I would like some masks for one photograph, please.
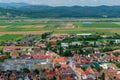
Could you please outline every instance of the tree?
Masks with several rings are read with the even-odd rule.
[[[115,56],[118,57],[120,54],[119,52],[114,53]]]
[[[39,74],[39,70],[37,68],[36,70],[35,68],[34,73],[38,75]]]
[[[56,79],[55,75],[52,79],[49,80],[56,80]]]
[[[24,73],[30,73],[29,69],[25,68],[23,70]]]
[[[101,77],[101,80],[105,80],[105,73],[103,73]]]
[[[59,52],[62,56],[64,52],[63,49],[64,51],[63,47],[60,46],[59,51]]]
[[[70,50],[68,50],[64,52],[63,56],[68,57],[72,57],[73,55]]]
[[[41,80],[47,80],[45,78],[41,78]]]
[[[47,32],[41,35],[42,40],[43,39],[46,39],[50,34],[51,36],[51,32]]]

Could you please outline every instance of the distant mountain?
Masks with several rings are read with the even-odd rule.
[[[0,8],[0,18],[10,18],[21,17],[25,17],[23,12],[16,10],[8,9]]]
[[[12,9],[17,8],[28,6],[30,5],[26,3],[0,3],[0,7],[3,8],[10,9],[14,8]]]
[[[96,18],[100,17],[98,18],[107,17],[120,17],[120,6],[99,6],[93,7],[87,6],[81,7],[83,6],[70,6],[72,7],[62,6],[54,7],[42,5],[32,5],[24,3],[1,3],[0,6],[1,7],[0,12],[0,16],[6,16],[6,15],[10,17],[12,16],[13,17],[19,16],[23,17],[36,18],[64,18],[68,17],[73,18]]]

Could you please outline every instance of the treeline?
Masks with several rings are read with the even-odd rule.
[[[14,17],[19,16],[23,17],[36,18],[68,18],[66,17],[75,18],[100,18],[107,17],[112,18],[110,17],[119,18],[120,16],[120,6],[102,6],[92,7],[84,6],[86,7],[76,6],[69,7],[63,6],[54,7],[48,6],[32,5],[27,5],[25,6],[26,5],[18,7],[12,6],[12,8],[10,7],[7,8],[3,7],[0,8],[0,16]]]

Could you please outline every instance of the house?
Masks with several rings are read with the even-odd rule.
[[[16,58],[19,57],[19,53],[17,52],[11,52],[10,55],[12,58]]]
[[[6,57],[8,55],[2,54],[0,54],[0,58]]]
[[[47,41],[49,42],[56,42],[58,40],[54,38],[49,40]]]
[[[117,76],[117,71],[112,69],[103,69],[100,73],[101,77],[104,72],[105,76],[105,80],[112,80],[110,79],[115,80],[114,78]]]
[[[115,40],[115,43],[118,44],[120,43],[120,40]]]
[[[109,61],[113,61],[117,60],[116,56],[115,56],[112,54],[109,55],[105,58]]]
[[[60,66],[62,67],[60,68],[68,68],[68,65],[64,64]]]
[[[90,66],[86,69],[85,73],[87,77],[87,79],[90,78],[93,80],[95,80],[97,76],[96,75],[92,68]]]
[[[99,35],[103,38],[107,38],[109,36],[107,35]]]
[[[120,74],[120,69],[118,68],[117,70],[116,68],[117,74]]]
[[[32,57],[34,59],[46,59],[48,63],[50,60],[50,56],[46,55],[37,54],[33,54]]]
[[[73,42],[69,44],[73,46],[77,45],[81,45],[81,43],[79,42]]]
[[[16,75],[14,75],[12,74],[9,79],[10,80],[17,80],[17,79]]]
[[[48,70],[47,72],[46,70],[47,79],[52,79],[55,75],[56,73],[54,71]]]
[[[65,48],[69,46],[68,43],[61,43],[61,47]]]
[[[120,55],[117,57],[117,61],[120,62]]]
[[[53,63],[47,62],[47,60],[43,58],[35,59],[23,59],[17,58],[19,59],[7,59],[4,61],[5,62],[0,65],[4,68],[3,71],[11,70],[15,70],[19,71],[24,68],[28,68],[30,70],[42,67],[46,68],[43,66],[47,66],[47,67],[51,66],[51,69],[53,65],[51,64]]]
[[[81,68],[77,68],[77,75],[79,80],[81,80],[84,79],[82,80],[87,79],[87,77],[84,70]]]
[[[116,76],[116,80],[120,80],[120,74],[117,74]]]
[[[52,34],[51,37],[62,38],[69,37],[69,34]]]
[[[23,54],[19,56],[21,57],[19,58],[24,59],[30,59],[32,57],[29,55]]]
[[[66,80],[67,77],[68,79],[68,77],[72,79],[73,80],[74,80],[75,73],[74,72],[71,67],[65,65],[60,68],[60,71],[61,75],[60,73],[61,79],[62,80]]]
[[[59,64],[62,65],[67,63],[67,58],[65,57],[60,57],[58,58],[54,58],[53,61],[53,66],[54,68],[55,64]]]
[[[114,64],[112,63],[104,63],[99,65],[104,69],[113,69],[114,70],[119,68]]]
[[[81,34],[77,34],[77,36],[89,36],[93,34],[91,33],[83,33]]]
[[[15,48],[11,46],[12,47],[7,47],[3,48],[3,52],[14,52],[12,51],[19,52],[20,52],[24,49],[19,48]]]
[[[38,47],[46,48],[44,47],[46,47],[45,43],[41,43],[41,42],[35,45]]]
[[[54,52],[50,51],[48,51],[44,54],[51,57],[52,58],[56,58],[61,57],[59,55]]]

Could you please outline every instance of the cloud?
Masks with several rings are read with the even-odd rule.
[[[93,6],[106,5],[120,5],[120,0],[1,0],[1,2],[23,2],[33,4],[47,5],[54,6],[71,6],[75,5],[86,6]]]

